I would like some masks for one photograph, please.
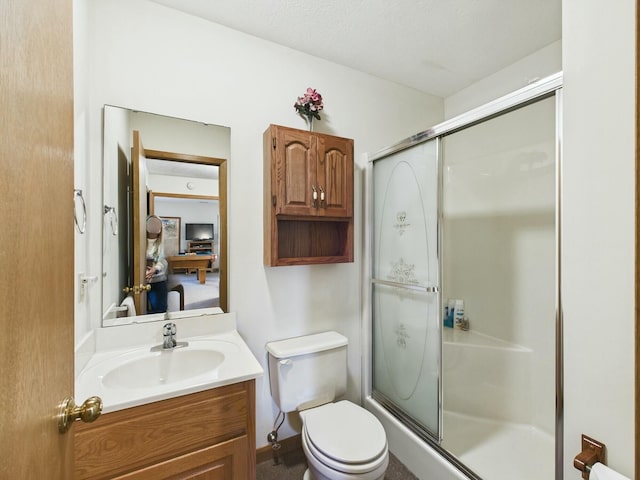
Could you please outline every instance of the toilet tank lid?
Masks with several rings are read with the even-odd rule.
[[[267,343],[266,348],[271,355],[277,358],[288,358],[346,346],[348,342],[347,338],[340,334],[334,331],[329,331],[316,334],[295,337]]]

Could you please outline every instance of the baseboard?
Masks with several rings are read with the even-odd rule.
[[[281,446],[277,451],[278,456],[296,451],[302,451],[301,438],[299,434],[294,436],[283,439],[279,442]],[[273,458],[274,451],[270,445],[267,445],[256,450],[256,462],[259,463],[269,460]]]

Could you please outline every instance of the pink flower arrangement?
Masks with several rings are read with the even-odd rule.
[[[306,116],[308,119],[315,118],[319,120],[321,119],[319,113],[323,108],[323,103],[321,94],[314,89],[310,88],[307,88],[305,93],[297,98],[294,107],[298,114]]]

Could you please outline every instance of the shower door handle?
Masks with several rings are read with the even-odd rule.
[[[439,292],[439,286],[423,286],[417,285],[398,282],[384,280],[378,279],[372,279],[372,283],[393,287],[407,289],[418,292],[425,293],[433,294]]]

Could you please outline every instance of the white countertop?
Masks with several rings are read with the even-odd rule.
[[[175,380],[165,384],[152,380],[155,373],[142,371],[139,384],[127,385],[104,381],[109,373],[119,368],[131,379],[134,374],[130,367],[132,359],[155,356],[163,355],[163,361],[172,362],[172,354],[183,355],[180,349],[150,353],[151,347],[162,344],[162,327],[165,322],[159,322],[110,327],[99,329],[95,332],[95,350],[76,377],[75,398],[80,402],[91,396],[97,395],[103,400],[103,413],[106,413],[222,386],[257,378],[264,374],[263,369],[235,328],[235,314],[224,314],[173,320],[177,327],[176,339],[180,342],[190,342],[183,352],[187,350],[214,348],[224,360],[210,370],[198,364],[195,372],[177,372],[178,377],[183,374],[189,378]]]

